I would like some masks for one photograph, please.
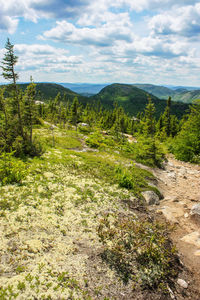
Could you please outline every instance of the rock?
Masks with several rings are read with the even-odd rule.
[[[171,172],[167,174],[168,178],[173,179],[171,180],[176,180],[176,173],[175,172]]]
[[[195,216],[196,217],[200,220],[200,203],[195,205],[194,205],[191,210],[190,213],[191,216]]]
[[[188,218],[189,216],[188,212],[187,214],[186,212],[184,215],[185,218]]]
[[[148,205],[159,204],[159,198],[157,194],[153,191],[146,191],[142,193],[142,197],[143,196],[145,200]]]
[[[181,240],[185,242],[193,245],[197,247],[198,248],[200,248],[200,235],[198,231],[194,231],[196,232],[193,232],[189,234],[188,234],[181,238]]]
[[[188,287],[188,283],[184,280],[179,278],[177,281],[177,282],[182,288],[187,289]]]
[[[173,224],[178,224],[178,221],[176,217],[177,217],[180,215],[177,216],[176,211],[177,210],[173,211],[175,210],[173,209],[168,206],[165,206],[161,208],[160,207],[159,211],[156,212],[162,212],[162,213],[168,222],[172,223]]]
[[[183,167],[181,167],[181,169],[179,171],[179,175],[182,175],[183,176],[187,174],[187,169]]]

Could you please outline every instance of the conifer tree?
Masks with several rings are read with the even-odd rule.
[[[164,130],[167,136],[170,136],[171,132],[171,117],[170,113],[171,101],[171,97],[169,97],[167,101],[167,105],[163,114],[162,119],[163,130]]]
[[[9,38],[8,38],[5,46],[6,52],[2,61],[2,66],[1,66],[3,73],[2,71],[2,76],[6,79],[10,81],[11,81],[11,86],[10,88],[13,92],[13,97],[12,101],[13,111],[13,113],[17,107],[18,124],[20,132],[21,138],[25,139],[23,126],[22,119],[21,105],[20,101],[21,99],[19,96],[19,92],[16,83],[19,77],[19,76],[15,71],[15,66],[18,60],[18,58],[14,53],[14,45],[11,44]]]
[[[73,125],[75,125],[76,129],[77,132],[77,126],[79,118],[79,102],[77,97],[75,97],[71,106],[70,111],[70,120]]]
[[[172,145],[173,149],[173,153],[175,154],[176,158],[186,161],[188,161],[200,163],[200,101],[196,101],[198,102],[194,104],[190,107],[190,113],[187,120],[182,126],[181,130],[175,138]]]
[[[148,135],[153,136],[155,132],[155,120],[154,116],[155,112],[155,108],[154,104],[153,104],[150,96],[148,96],[148,103],[145,109],[143,125],[143,133],[148,136]]]

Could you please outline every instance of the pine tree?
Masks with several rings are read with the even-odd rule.
[[[166,133],[167,136],[170,136],[171,132],[171,117],[170,113],[171,103],[171,97],[169,97],[167,101],[167,105],[164,112],[162,116],[163,129]]]
[[[14,67],[16,64],[18,60],[18,58],[14,53],[14,45],[11,44],[9,38],[8,38],[6,43],[5,48],[7,51],[3,59],[1,68],[3,69],[2,75],[4,78],[10,80],[16,87],[16,83],[19,77],[17,73],[15,72]]]
[[[22,117],[21,106],[18,88],[16,83],[19,77],[19,76],[15,71],[15,66],[18,60],[18,58],[14,53],[14,45],[11,44],[9,39],[8,37],[5,47],[6,51],[7,50],[2,61],[2,67],[1,65],[2,71],[3,69],[2,75],[5,79],[11,81],[11,85],[10,90],[14,91],[13,92],[13,101],[12,99],[13,113],[15,110],[15,106],[17,109],[18,122],[21,138],[25,139],[22,121]]]
[[[79,119],[79,102],[77,97],[75,97],[71,106],[70,111],[70,120],[73,125],[75,125],[76,129],[77,132],[77,126]]]
[[[175,154],[176,158],[186,161],[188,161],[200,163],[200,101],[191,106],[190,109],[190,113],[187,120],[182,126],[181,130],[175,138],[172,144],[173,150],[174,155]]]
[[[152,97],[148,96],[148,103],[145,109],[143,124],[143,133],[148,136],[153,136],[155,132],[155,120],[154,116],[155,112],[155,107],[151,100],[151,98]]]

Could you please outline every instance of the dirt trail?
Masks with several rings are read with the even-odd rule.
[[[154,169],[153,173],[156,177],[158,181],[158,189],[163,193],[164,198],[157,207],[153,207],[158,213],[163,214],[167,221],[175,225],[175,229],[172,235],[172,239],[177,248],[183,263],[193,274],[194,280],[199,287],[200,291],[200,216],[196,218],[190,214],[192,207],[196,204],[200,203],[200,166],[194,165],[176,160],[172,157],[169,157],[164,170],[158,169]]]

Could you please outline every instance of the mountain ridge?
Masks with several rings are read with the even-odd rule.
[[[96,95],[91,98],[101,102],[105,107],[109,108],[113,108],[115,103],[117,103],[124,108],[125,111],[131,115],[136,116],[138,112],[143,112],[148,102],[148,95],[150,96],[155,106],[156,110],[156,116],[159,117],[160,113],[164,111],[166,106],[166,102],[162,100],[151,94],[148,94],[147,92],[132,85],[124,84],[119,84],[115,83],[105,87]],[[179,102],[172,102],[171,106],[171,110],[173,114],[175,114],[179,119],[188,109],[190,105]]]

